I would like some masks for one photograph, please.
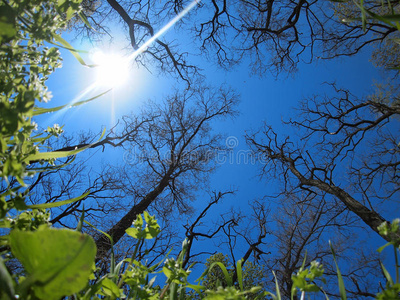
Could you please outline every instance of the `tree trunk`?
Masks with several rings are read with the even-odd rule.
[[[133,222],[136,218],[137,215],[143,213],[149,206],[163,191],[168,185],[170,179],[170,175],[172,172],[171,166],[170,169],[164,176],[160,181],[156,188],[155,188],[150,192],[137,204],[132,207],[112,228],[107,231],[107,234],[111,236],[113,241],[114,246],[125,234],[125,230],[131,227]],[[97,252],[96,262],[106,255],[111,248],[111,243],[109,239],[104,234],[98,239],[96,240]]]
[[[331,185],[323,181],[314,179],[308,179],[303,176],[296,168],[293,161],[289,161],[290,166],[289,167],[293,174],[300,180],[301,184],[317,188],[334,196],[340,200],[347,208],[361,218],[371,229],[379,234],[378,228],[382,223],[387,222],[391,224],[375,211],[371,210],[356,200],[350,195],[342,189],[334,185]],[[393,239],[400,239],[400,234],[396,233],[397,234],[391,234],[384,236],[382,235],[380,236],[390,243]]]

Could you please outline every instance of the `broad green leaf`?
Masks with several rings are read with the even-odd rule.
[[[162,270],[165,275],[167,278],[171,278],[171,277],[173,274],[171,270],[169,270],[165,265]]]
[[[121,296],[121,292],[117,285],[110,279],[108,278],[104,278],[102,281],[102,285],[103,293],[107,296],[115,297],[119,297]]]
[[[125,232],[132,237],[136,239],[140,239],[141,237],[140,235],[141,231],[136,228],[131,228],[133,227],[126,229]]]
[[[40,299],[58,299],[66,295],[70,295],[78,292],[85,287],[92,272],[92,267],[96,253],[96,246],[94,240],[89,236],[75,231],[64,229],[51,229],[47,228],[38,231],[32,232],[13,230],[10,235],[10,243],[12,252],[17,259],[22,263],[28,275],[26,280],[32,286],[36,296]]]
[[[10,41],[17,33],[17,31],[15,27],[15,13],[13,9],[7,4],[0,3],[0,44]]]

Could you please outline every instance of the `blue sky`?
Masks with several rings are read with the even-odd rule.
[[[380,79],[380,71],[375,68],[369,60],[370,52],[362,52],[352,58],[344,58],[325,61],[317,61],[312,64],[300,64],[298,72],[292,75],[281,74],[277,79],[268,73],[262,78],[249,74],[249,62],[245,60],[232,70],[224,71],[200,57],[196,58],[201,64],[208,81],[215,85],[228,84],[235,88],[241,96],[241,101],[238,107],[239,114],[235,119],[216,123],[215,131],[224,133],[226,137],[236,137],[238,144],[233,150],[235,154],[238,150],[247,151],[244,134],[258,129],[265,122],[273,126],[280,135],[293,135],[287,127],[283,127],[281,121],[295,115],[293,110],[302,98],[330,91],[323,82],[336,82],[338,86],[351,89],[354,94],[359,95],[372,94],[374,81]],[[120,87],[95,101],[79,107],[66,110],[62,113],[46,115],[39,123],[49,127],[52,123],[65,124],[64,130],[70,135],[77,132],[90,130],[96,133],[105,127],[109,130],[123,114],[138,112],[142,104],[149,99],[161,100],[163,96],[172,92],[171,86],[179,85],[176,80],[167,75],[151,74],[143,68],[139,70],[133,70],[127,84]],[[224,190],[231,188],[237,189],[236,195],[228,197],[218,206],[218,210],[209,215],[210,219],[217,218],[219,213],[234,207],[246,210],[248,201],[261,198],[274,191],[272,184],[258,180],[259,166],[255,164],[233,163],[225,162],[211,176],[210,183],[211,189]],[[64,66],[47,81],[54,96],[50,106],[62,105],[81,95],[84,90],[94,82],[95,70],[83,67],[69,52],[63,50]],[[105,153],[97,152],[90,162],[95,166],[102,162],[110,162],[123,163],[123,151],[114,151]],[[112,51],[122,51],[127,44],[125,38],[120,38],[112,44]],[[75,48],[90,51],[92,45],[75,39],[72,43]],[[86,99],[102,91],[96,90],[81,99]],[[71,42],[74,33],[64,35],[65,39]],[[174,33],[173,29],[165,38],[172,37]],[[203,207],[201,200],[196,206]]]
[[[356,95],[364,95],[373,93],[373,83],[380,78],[380,73],[369,60],[370,54],[365,52],[353,57],[330,60],[321,60],[311,64],[300,64],[298,72],[292,75],[282,74],[277,78],[268,73],[262,78],[250,75],[248,67],[249,62],[245,61],[231,71],[225,71],[206,61],[201,63],[208,81],[215,85],[222,84],[227,84],[235,88],[241,96],[238,108],[239,114],[236,118],[219,122],[214,126],[216,132],[221,132],[227,137],[236,137],[239,145],[232,150],[247,150],[244,137],[244,133],[254,131],[260,128],[264,122],[272,126],[282,135],[291,135],[290,128],[282,126],[282,121],[295,116],[294,109],[300,100],[311,95],[332,92],[323,82],[336,82],[338,86],[351,89]],[[55,116],[49,115],[46,121],[49,125],[53,123],[65,124],[64,130],[68,133],[89,130],[97,133],[103,128],[111,128],[119,118],[128,113],[138,111],[143,103],[149,99],[158,100],[172,92],[172,87],[177,85],[177,81],[167,75],[153,75],[143,68],[139,70],[133,70],[130,79],[122,86],[94,101],[79,107],[73,108]],[[56,71],[49,81],[49,85],[54,97],[49,106],[60,105],[68,102],[81,94],[94,80],[96,70],[81,66],[71,54],[66,51],[63,54],[64,61],[63,68]],[[211,181],[215,188],[224,187],[234,187],[238,188],[237,199],[259,197],[265,195],[265,185],[257,179],[258,165],[232,164],[228,161],[213,174]],[[85,44],[75,40],[73,44],[77,49],[90,50]],[[81,100],[86,99],[104,90],[99,89],[90,93]],[[120,49],[115,47],[114,51],[121,51],[122,45]]]

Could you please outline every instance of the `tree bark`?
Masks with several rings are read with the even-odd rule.
[[[289,164],[289,168],[294,175],[300,180],[301,185],[307,185],[305,186],[315,187],[325,192],[334,196],[340,200],[347,208],[361,218],[371,229],[379,234],[378,226],[385,222],[390,223],[379,214],[375,211],[370,209],[355,199],[349,194],[345,191],[339,187],[325,182],[320,180],[314,179],[309,179],[305,178],[295,166],[294,162],[291,158],[286,158],[286,160]],[[396,233],[397,234],[390,234],[385,236],[381,235],[382,238],[389,242],[393,241],[393,239],[400,239],[400,234]]]
[[[107,231],[107,234],[111,236],[114,245],[122,238],[125,233],[126,229],[130,228],[137,215],[143,213],[150,205],[164,190],[168,186],[174,167],[170,166],[169,170],[159,182],[159,184],[151,191],[137,204],[132,207],[112,228]],[[96,262],[106,255],[111,248],[111,243],[107,236],[103,235],[96,240],[97,251]]]

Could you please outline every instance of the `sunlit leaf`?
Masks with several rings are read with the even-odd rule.
[[[103,282],[102,280],[102,285],[103,293],[107,296],[114,297],[112,298],[119,297],[120,297],[121,293],[120,289],[118,287],[112,280],[108,278],[104,278]]]
[[[92,266],[96,253],[96,246],[94,240],[89,236],[75,231],[64,229],[47,229],[49,228],[33,232],[15,230],[10,233],[10,241],[11,249],[14,255],[23,265],[28,275],[27,281],[32,287],[36,296],[40,299],[58,299],[63,296],[78,292],[87,285],[89,276],[92,272]]]
[[[237,273],[237,277],[239,285],[241,291],[243,292],[243,283],[242,266],[242,260],[238,260],[237,263],[236,269]]]
[[[89,99],[80,101],[72,104],[68,104],[51,108],[42,108],[38,107],[34,108],[33,115],[33,116],[40,115],[45,113],[49,113],[58,111],[64,109],[64,108],[75,107],[85,104],[94,100],[104,95],[110,91],[112,90],[110,89]]]
[[[74,49],[69,43],[60,36],[55,34],[53,36],[56,41],[60,43],[61,44],[56,44],[57,46],[61,46],[61,47],[70,51],[71,53],[78,61],[80,63],[84,66],[91,67],[93,67],[93,65],[90,65],[86,64],[82,57],[79,54],[79,52],[84,53],[86,53],[86,51],[78,50]]]
[[[66,200],[50,203],[37,204],[33,205],[27,205],[26,208],[31,209],[45,209],[57,207],[68,204],[76,202],[83,199],[84,198],[89,195],[90,191],[88,191],[80,196]]]

